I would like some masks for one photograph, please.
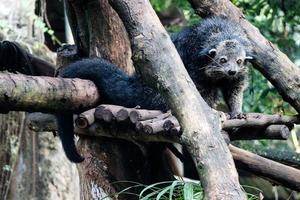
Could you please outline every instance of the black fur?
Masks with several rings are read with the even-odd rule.
[[[246,54],[251,51],[249,42],[241,29],[232,22],[225,18],[216,17],[204,20],[198,25],[185,29],[173,37],[173,41],[191,77],[197,86],[202,96],[211,107],[216,100],[217,88],[221,89],[231,112],[237,113],[241,111],[243,92],[246,84],[247,70],[243,64],[246,59]],[[163,111],[169,110],[163,98],[153,89],[143,84],[139,77],[135,76],[130,77],[113,64],[102,59],[85,59],[71,64],[60,72],[60,77],[71,78],[78,78],[87,79],[93,81],[99,90],[101,98],[101,102],[129,107],[134,107],[138,105],[146,109],[159,109]],[[77,153],[74,140],[72,113],[58,115],[59,134],[63,144],[64,149],[68,158],[74,162],[80,162],[84,159]],[[227,64],[220,64],[218,59],[225,55],[228,60]],[[238,65],[235,60],[239,58],[244,62]],[[233,69],[237,71],[234,75],[230,74]],[[216,51],[209,51],[212,49],[216,49]]]
[[[172,39],[182,59],[184,64],[202,96],[211,107],[215,107],[215,103],[217,102],[219,97],[218,93],[218,89],[222,92],[230,112],[237,113],[241,112],[242,101],[243,97],[243,92],[247,84],[247,79],[248,71],[244,64],[251,54],[252,51],[250,42],[242,29],[235,23],[224,17],[212,17],[202,21],[201,23],[185,29],[172,37]],[[224,57],[226,58],[226,63],[221,63],[220,59]],[[241,59],[242,63],[237,65],[237,59]],[[213,49],[216,49],[211,53],[208,52]],[[232,75],[232,71],[234,71],[234,75]]]
[[[60,77],[67,78],[79,78],[93,81],[99,90],[101,99],[101,103],[106,103],[125,106],[126,107],[134,107],[138,105],[146,109],[158,109],[163,111],[167,111],[167,105],[161,96],[153,89],[143,84],[139,77],[135,76],[130,77],[113,64],[103,59],[85,59],[71,64],[59,72]],[[83,161],[83,158],[77,153],[74,141],[73,120],[73,113],[65,113],[57,115],[58,128],[58,132],[63,145],[64,150],[69,160],[76,163]]]
[[[15,42],[5,41],[1,41],[0,44],[0,71],[2,71],[6,70],[10,72],[18,72],[29,75],[36,75],[36,73],[33,67],[32,66],[30,58],[29,53],[24,50],[19,44]]]

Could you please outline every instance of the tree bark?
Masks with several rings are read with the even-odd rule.
[[[205,199],[246,199],[245,195],[241,189],[238,180],[238,176],[230,153],[220,133],[220,123],[218,118],[203,100],[200,95],[185,69],[181,60],[169,36],[159,21],[149,2],[144,0],[110,0],[111,3],[123,21],[130,37],[133,51],[133,58],[136,66],[146,80],[158,87],[178,119],[183,130],[182,138],[195,161],[205,192]],[[218,167],[222,164],[222,168]]]
[[[245,170],[250,171],[255,174],[260,176],[269,178],[274,181],[274,183],[280,184],[286,187],[290,188],[294,190],[300,191],[300,172],[299,170],[282,164],[262,157],[231,145],[229,147],[234,159],[235,159],[236,164]]]
[[[81,181],[81,199],[90,199],[100,197],[96,195],[112,195],[113,191],[118,191],[128,184],[109,184],[117,180],[126,180],[135,181],[148,184],[158,181],[170,178],[170,174],[165,174],[163,163],[157,159],[153,162],[149,161],[156,156],[148,154],[147,146],[130,142],[104,138],[80,137],[78,144],[78,148],[87,159],[81,164],[78,165]],[[132,66],[130,45],[127,33],[122,22],[106,0],[90,1],[76,1],[68,1],[71,20],[71,27],[74,33],[80,33],[74,35],[78,49],[78,56],[98,56],[109,60],[116,64],[120,65],[126,72],[131,73],[134,71]],[[135,199],[135,197],[127,195],[117,197],[123,199]]]
[[[70,110],[72,111],[91,108],[96,106],[99,101],[99,94],[96,87],[93,82],[87,80],[54,78],[50,77],[29,76],[18,74],[0,74],[0,94],[3,98],[0,99],[0,107],[3,111],[13,110],[49,112],[54,112]]]
[[[228,0],[189,0],[196,13],[202,17],[206,17],[214,15],[221,16],[225,16],[229,18],[235,22],[243,28],[252,44],[255,60],[252,62],[254,66],[257,69],[271,82],[281,95],[286,102],[290,103],[300,114],[300,69],[283,53],[260,33],[258,29],[249,22],[247,20],[241,11]]]
[[[0,139],[0,199],[7,199],[9,189],[12,179],[12,175],[15,171],[14,168],[16,164],[18,156],[18,152],[20,147],[20,143],[21,137],[24,133],[23,129],[25,121],[25,113],[17,113],[13,112],[6,115],[0,115],[0,125],[1,123],[0,130],[1,134]],[[15,125],[18,124],[18,126]]]
[[[53,200],[58,199],[78,199],[78,180],[76,183],[76,172],[64,156],[62,148],[56,140],[53,140],[52,134],[38,134],[29,130],[26,125],[27,115],[23,112],[12,112],[0,116],[0,128],[2,132],[0,138],[1,143],[0,158],[7,155],[11,156],[0,161],[1,181],[0,185],[1,189],[6,189],[7,195],[6,197],[1,194],[0,199],[11,199],[15,200],[40,199],[40,200],[49,199]],[[1,1],[0,6],[0,20],[8,21],[8,26],[4,27],[9,29],[9,34],[0,40],[13,40],[19,43],[23,47],[29,48],[33,54],[38,56],[28,55],[37,76],[38,75],[46,75],[53,76],[55,59],[54,53],[49,51],[42,43],[43,39],[43,32],[35,25],[38,23],[33,23],[35,4],[35,0],[30,0],[25,2],[8,0],[9,1]],[[47,60],[47,64],[39,58]]]
[[[89,32],[90,36],[89,40],[90,46],[90,57],[101,57],[110,61],[118,66],[122,69],[129,74],[132,74],[134,71],[131,58],[131,52],[130,43],[128,38],[127,33],[123,24],[116,12],[112,9],[107,0],[100,0],[96,1],[88,1],[87,6],[87,16],[98,16],[88,21],[89,25]]]

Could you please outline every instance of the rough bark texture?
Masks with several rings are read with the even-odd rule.
[[[130,142],[117,140],[89,137],[80,137],[78,144],[78,148],[86,158],[84,162],[78,165],[81,183],[81,199],[95,199],[105,195],[110,195],[127,185],[125,184],[110,184],[116,180],[128,180],[140,182],[148,184],[153,182],[155,178],[159,178],[166,179],[170,178],[168,174],[163,174],[163,167],[158,160],[154,161],[156,168],[154,170],[150,163],[148,153],[143,154],[143,150],[147,149],[147,147],[143,147]],[[79,1],[69,1],[69,6],[73,9],[73,19],[71,25],[74,34],[78,29],[87,28],[83,30],[79,30],[79,33],[88,33],[87,44],[80,46],[80,41],[87,38],[80,36],[79,38],[75,36],[76,42],[79,45],[77,54],[82,56],[81,52],[89,52],[88,55],[93,56],[100,56],[120,65],[126,72],[133,72],[132,62],[130,61],[131,55],[130,47],[128,37],[123,24],[116,14],[105,0],[98,1],[88,1],[82,5]],[[125,196],[120,195],[119,199],[135,199],[135,197],[129,195]],[[87,13],[84,17],[80,19],[75,18],[83,13]],[[86,27],[77,25],[78,23],[87,25]],[[86,23],[81,21],[86,19]],[[145,148],[141,151],[140,147]],[[88,47],[90,49],[83,49]]]
[[[290,135],[290,128],[285,125],[269,125],[271,126],[260,128],[237,128],[227,132],[229,136],[231,141],[236,140],[250,140],[267,139],[272,140],[274,139],[287,140],[289,135]]]
[[[1,159],[3,153],[12,157],[7,157],[5,162],[0,161],[0,171],[4,170],[3,177],[3,181],[4,185],[0,184],[9,190],[6,198],[0,195],[0,199],[24,200],[35,199],[46,200],[71,199],[78,200],[79,193],[78,174],[76,179],[76,170],[65,157],[63,153],[62,147],[58,146],[57,140],[53,140],[53,134],[39,134],[29,131],[26,124],[27,116],[22,112],[11,112],[6,115],[0,115],[0,126],[1,132],[0,137],[7,145],[1,145],[0,155]],[[19,1],[8,0],[0,2],[0,19],[8,23],[9,35],[5,35],[5,38],[0,38],[1,39],[16,41],[23,47],[30,48],[30,52],[37,56],[30,55],[30,60],[37,75],[42,75],[53,76],[55,59],[54,53],[49,51],[42,43],[43,39],[43,33],[36,25],[33,20],[35,5],[35,0]],[[47,60],[47,64],[39,58]],[[10,173],[11,177],[7,179]]]
[[[180,138],[181,134],[181,129],[176,118],[168,112],[166,113],[156,110],[150,110],[126,108],[121,106],[102,104],[95,108],[81,113],[75,120],[76,127],[84,131],[84,129],[89,129],[90,134],[94,136],[100,136],[113,137],[118,134],[109,133],[112,128],[112,132],[125,131],[120,138],[118,135],[117,138],[132,140],[171,142],[181,142]],[[269,139],[277,139],[286,140],[290,134],[290,130],[293,128],[293,124],[300,124],[300,120],[299,116],[266,115],[258,113],[247,113],[247,119],[229,119],[221,123],[223,127],[222,133],[227,134],[228,140],[246,140]],[[32,130],[39,131],[57,131],[57,125],[54,116],[49,114],[35,113],[31,113],[29,116],[30,121],[29,126]],[[106,127],[100,122],[104,122],[108,125]],[[106,130],[107,134],[101,132],[100,130]],[[135,131],[139,133],[139,137],[134,133]],[[256,117],[259,116],[261,120]]]
[[[27,200],[34,199],[49,200],[70,199],[79,200],[79,182],[78,173],[76,167],[73,165],[66,159],[59,141],[58,138],[54,139],[52,133],[40,133],[29,131],[25,123],[22,135],[22,142],[20,147],[22,150],[19,155],[17,164],[14,170],[13,178],[10,184],[10,191],[8,199],[15,200],[19,200],[23,199]],[[32,137],[28,136],[32,135]]]
[[[0,115],[0,145],[0,199],[6,199],[8,194],[9,187],[11,183],[11,176],[14,171],[14,167],[17,161],[19,148],[20,146],[21,135],[24,134],[25,113],[18,113],[12,112],[7,115]]]
[[[282,96],[284,100],[291,104],[297,111],[299,114],[300,110],[300,69],[283,53],[262,35],[261,34],[258,29],[245,19],[245,17],[241,11],[228,0],[189,0],[196,13],[202,17],[206,17],[214,15],[221,15],[226,16],[235,21],[239,25],[243,28],[247,35],[253,46],[255,60],[253,61],[254,67],[260,71],[275,87]]]
[[[18,74],[0,74],[0,96],[5,97],[0,100],[0,108],[5,111],[6,110],[38,111],[50,112],[54,112],[66,110],[79,110],[85,108],[90,108],[96,105],[99,99],[99,94],[93,82],[85,80],[75,79],[66,79],[47,77],[29,76]],[[70,88],[67,91],[66,88]]]
[[[99,0],[95,1],[88,1],[87,6],[87,15],[92,17],[93,16],[98,16],[88,21],[89,25],[89,32],[90,36],[89,40],[90,46],[90,57],[101,57],[108,60],[117,65],[129,74],[133,74],[134,68],[132,67],[131,52],[130,43],[125,29],[119,17],[116,12],[112,9],[107,0]]]
[[[300,115],[288,116],[286,116],[278,114],[271,115],[259,113],[245,113],[243,118],[239,119],[235,119],[225,120],[222,125],[223,130],[229,130],[233,128],[245,128],[249,127],[258,128],[262,128],[269,125],[276,124],[284,124],[290,126],[294,124],[299,124],[300,122]]]
[[[143,131],[139,129],[133,130],[134,126],[130,123],[138,124],[143,122],[158,121],[164,122],[164,117],[170,117],[171,113],[165,113],[163,114],[159,111],[144,110],[135,108],[133,109],[112,105],[101,105],[94,109],[89,110],[79,115],[75,121],[76,123],[76,133],[82,136],[115,138],[133,141],[154,142],[152,141],[171,143],[183,143],[179,136],[173,134],[169,131],[156,131],[151,133]],[[244,169],[255,174],[271,180],[276,183],[298,190],[298,186],[294,186],[294,183],[297,182],[297,177],[300,175],[300,171],[254,154],[229,145],[235,161],[238,165],[238,169]],[[240,128],[233,126],[234,127],[231,131],[235,134],[241,134],[242,138],[237,135],[230,135],[232,139],[246,139],[273,138],[286,139],[285,132],[289,133],[289,128],[285,125],[280,125],[274,124],[267,127],[263,125],[257,129],[257,124],[254,124],[254,129],[249,129],[249,127],[244,127]],[[257,151],[264,157],[270,157],[280,162],[286,163],[293,166],[299,167],[299,156],[286,152],[275,152]],[[287,123],[287,119],[291,120],[290,122],[299,122],[296,117],[278,116],[274,115],[273,123],[279,123],[283,122]],[[35,123],[35,128],[40,129],[47,125],[45,120],[40,120],[45,124],[36,123],[40,115],[35,113],[37,119],[32,118]],[[145,118],[141,121],[132,122],[129,118],[131,112]],[[119,112],[126,110],[128,111],[127,118],[123,121],[118,121],[117,117]],[[271,115],[265,115],[254,113],[247,113],[248,117],[258,115],[267,119],[271,119]],[[47,117],[48,121],[54,120],[51,115]],[[286,174],[293,174],[296,178],[295,180],[292,176],[286,176]],[[109,113],[111,117],[106,118],[107,113]],[[176,155],[183,160],[182,155]],[[267,124],[269,120],[262,120]],[[52,130],[56,130],[56,127],[52,127]],[[236,122],[237,122],[237,119],[232,119]],[[111,165],[115,165],[112,161]],[[105,184],[101,186],[105,188]],[[51,122],[50,124],[55,124]]]
[[[133,56],[136,66],[143,76],[146,79],[158,88],[167,100],[172,110],[178,119],[183,129],[183,134],[182,138],[193,157],[199,172],[205,192],[206,199],[246,199],[245,195],[242,191],[238,181],[238,176],[232,158],[226,145],[220,133],[220,125],[218,117],[208,106],[201,97],[185,69],[181,60],[168,34],[164,29],[149,2],[144,0],[110,0],[111,3],[123,21],[130,37],[133,51]],[[218,167],[222,164],[222,168]]]
[[[229,147],[235,161],[237,165],[241,167],[245,170],[250,171],[260,176],[269,178],[274,181],[274,182],[290,188],[294,190],[300,191],[300,170],[296,169],[268,159],[262,157],[252,153],[230,145]]]
[[[124,71],[130,74],[134,72],[131,59],[131,52],[129,40],[125,29],[122,22],[114,10],[112,9],[107,0],[99,0],[79,1],[77,0],[73,1],[68,0],[67,5],[71,27],[78,49],[79,54],[84,52],[82,56],[95,57],[102,57],[121,67]]]

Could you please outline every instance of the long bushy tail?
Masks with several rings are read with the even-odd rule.
[[[78,163],[82,162],[84,159],[77,151],[75,144],[74,137],[73,117],[73,114],[69,113],[71,114],[62,114],[56,115],[57,119],[58,129],[58,133],[62,143],[63,148],[67,157],[71,162]]]

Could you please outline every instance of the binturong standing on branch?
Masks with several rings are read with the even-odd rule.
[[[173,41],[182,60],[197,88],[206,102],[215,109],[215,105],[219,98],[218,91],[220,89],[223,95],[225,101],[228,106],[229,111],[234,116],[242,111],[243,93],[247,85],[247,81],[248,69],[245,65],[247,61],[253,59],[252,56],[251,45],[244,31],[235,23],[224,17],[213,17],[203,20],[201,23],[185,29],[173,37]]]
[[[222,92],[230,112],[235,115],[241,112],[243,96],[243,92],[247,84],[247,69],[244,63],[250,59],[251,49],[250,44],[246,36],[241,29],[228,19],[219,17],[213,17],[202,21],[201,23],[190,28],[185,29],[173,37],[173,41],[190,75],[202,96],[209,105],[213,107],[217,100],[219,88]],[[129,77],[116,66],[109,62],[102,59],[85,59],[70,65],[60,72],[60,76],[66,78],[76,78],[87,79],[93,81],[99,90],[103,103],[107,103],[129,107],[134,107],[138,105],[145,109],[158,109],[163,111],[167,111],[168,107],[160,94],[156,91],[144,84],[138,76]],[[73,113],[64,113],[57,116],[59,128],[59,134],[66,154],[69,159],[76,163],[84,160],[77,152],[74,141],[73,120]]]

